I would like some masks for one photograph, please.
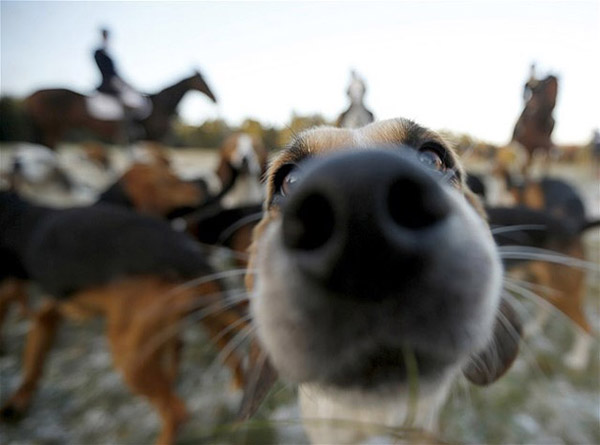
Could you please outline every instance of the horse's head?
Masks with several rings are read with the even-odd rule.
[[[201,74],[197,69],[193,76],[189,78],[189,85],[190,89],[198,91],[206,95],[216,104],[217,100],[213,93]]]

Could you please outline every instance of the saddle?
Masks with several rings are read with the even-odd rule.
[[[148,96],[142,95],[132,90],[130,91],[125,91],[118,96],[97,91],[90,95],[86,96],[86,108],[88,113],[93,117],[100,120],[113,121],[119,121],[123,120],[127,117],[131,116],[136,120],[142,120],[148,117],[152,111],[152,102]]]

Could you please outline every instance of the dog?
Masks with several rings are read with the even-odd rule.
[[[172,227],[179,231],[184,231],[191,235],[199,242],[206,245],[224,247],[232,251],[238,265],[244,267],[247,262],[247,250],[251,242],[252,231],[262,212],[261,204],[248,205],[225,208],[221,205],[221,200],[233,186],[237,174],[230,178],[230,183],[219,193],[212,195],[201,179],[190,181],[181,180],[166,163],[160,162],[135,163],[113,184],[99,196],[97,203],[107,203],[133,209],[143,214],[167,219],[172,222]]]
[[[222,185],[233,183],[232,188],[223,196],[221,203],[224,208],[229,208],[260,203],[264,197],[264,188],[261,182],[261,178],[266,168],[268,154],[261,140],[246,133],[240,132],[231,135],[225,139],[219,150],[219,162],[216,173]]]
[[[516,180],[512,175],[506,175],[506,187],[508,191],[512,196],[516,204],[537,210],[543,211],[556,218],[562,219],[566,224],[571,225],[574,231],[583,226],[588,222],[584,203],[580,194],[573,185],[562,179],[548,176],[535,180],[527,178],[521,181]]]
[[[507,190],[516,206],[512,207],[491,206],[486,209],[491,227],[520,226],[524,228],[499,233],[495,238],[499,245],[542,249],[570,257],[576,261],[585,261],[585,253],[583,236],[587,231],[600,225],[600,220],[588,218],[582,197],[573,185],[560,178],[544,177],[535,180],[527,178],[521,182],[505,170],[504,175]],[[565,365],[575,370],[582,370],[587,366],[593,332],[585,317],[584,310],[587,274],[585,269],[543,260],[507,261],[505,265],[510,274],[525,278],[533,284],[538,284],[537,293],[570,318],[580,330],[575,332],[575,341],[570,351],[563,356]],[[542,308],[532,323],[527,326],[526,332],[530,337],[542,330],[550,314],[547,308]]]
[[[176,219],[173,223],[177,230],[184,230],[191,234],[196,240],[204,245],[222,247],[231,251],[237,265],[241,267],[247,266],[248,255],[247,251],[252,241],[252,235],[254,228],[262,217],[262,208],[260,204],[224,208],[219,205],[210,206]]]
[[[12,268],[11,276],[1,277],[35,281],[49,298],[33,314],[23,359],[23,378],[19,387],[0,409],[0,418],[11,419],[20,417],[30,403],[42,373],[45,358],[49,351],[60,322],[63,318],[82,319],[98,315],[106,317],[107,334],[115,364],[134,393],[145,396],[158,412],[162,422],[162,430],[157,440],[158,444],[173,444],[178,428],[187,417],[184,403],[175,393],[173,387],[177,372],[182,343],[176,329],[180,320],[194,308],[208,311],[201,321],[215,343],[223,349],[237,332],[228,328],[233,325],[242,328],[247,306],[236,301],[227,302],[222,285],[211,277],[213,271],[206,261],[204,251],[187,235],[173,231],[167,222],[116,206],[100,204],[94,206],[66,209],[53,209],[32,205],[11,192],[0,192],[0,246],[3,262]],[[243,360],[234,352],[225,360],[232,370],[236,385],[244,386]],[[164,339],[159,336],[169,332],[176,333]],[[204,278],[195,283],[186,284],[190,279]]]
[[[184,208],[173,211],[168,216],[177,230],[189,231],[200,243],[219,246],[232,250],[238,264],[243,267],[247,264],[247,250],[250,244],[252,231],[260,216],[264,194],[264,187],[262,183],[262,177],[266,169],[267,159],[267,152],[264,145],[260,139],[243,132],[238,132],[227,137],[219,149],[219,162],[216,171],[217,181],[212,181],[208,178],[197,180],[196,184],[202,183],[208,197],[198,208]],[[212,184],[216,182],[219,182],[218,192]]]
[[[100,194],[96,203],[108,203],[134,209],[148,215],[165,218],[182,208],[189,209],[195,209],[208,199],[208,195],[198,184],[180,179],[172,170],[169,165],[162,162],[135,162],[128,168],[118,180]]]
[[[483,178],[479,175],[472,172],[467,172],[466,183],[470,190],[474,193],[479,197],[481,201],[485,203],[487,200],[487,188]]]
[[[600,225],[600,220],[587,220],[583,214],[579,216],[574,212],[571,218],[559,217],[553,212],[521,206],[515,207],[490,207],[486,208],[491,228],[499,231],[494,236],[498,245],[506,249],[516,250],[516,256],[521,258],[506,259],[504,263],[509,275],[526,280],[529,284],[537,285],[535,292],[572,320],[579,329],[575,331],[575,340],[571,349],[562,357],[565,365],[575,370],[583,370],[588,364],[593,332],[584,312],[586,292],[586,271],[584,267],[570,265],[570,261],[583,263],[585,259],[583,235],[586,231]],[[530,337],[542,330],[550,314],[548,307],[542,307],[533,322],[527,326],[526,333]],[[543,249],[533,258],[527,258],[529,254],[520,255],[518,249]],[[544,258],[543,253],[562,255],[567,262],[555,261],[550,258]]]
[[[305,428],[312,443],[356,443],[378,435],[376,426],[431,429],[452,380],[462,373],[475,384],[486,385],[502,377],[517,356],[521,326],[515,311],[501,296],[502,264],[479,200],[465,185],[465,173],[451,148],[438,134],[403,118],[377,122],[355,130],[320,127],[300,133],[274,160],[268,170],[264,217],[255,229],[246,284],[251,293],[250,310],[257,327],[258,343],[281,378],[299,385],[300,405]],[[351,427],[344,428],[339,421],[351,421]]]

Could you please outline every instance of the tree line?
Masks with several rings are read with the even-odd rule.
[[[236,131],[242,131],[261,138],[269,149],[280,147],[289,142],[293,135],[305,129],[317,125],[334,124],[319,114],[303,115],[292,113],[287,123],[281,126],[268,125],[252,118],[248,118],[238,125],[234,125],[220,118],[207,120],[198,126],[189,125],[176,116],[173,121],[172,129],[166,141],[168,145],[178,148],[217,148],[227,136]],[[27,117],[22,100],[4,95],[0,100],[0,142],[29,141],[35,140],[34,130]],[[68,135],[70,142],[79,142],[91,139],[95,136],[82,131],[73,133]]]

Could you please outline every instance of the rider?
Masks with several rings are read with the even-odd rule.
[[[97,89],[100,92],[108,94],[117,97],[124,106],[131,109],[138,110],[147,104],[143,96],[121,78],[117,73],[114,62],[107,52],[109,33],[107,28],[101,29],[102,41],[101,45],[94,53],[94,58],[102,76],[102,81],[100,85]]]
[[[360,77],[355,70],[351,70],[351,81],[349,86],[347,90],[347,94],[353,104],[362,104],[365,93],[366,88],[364,82]]]
[[[530,74],[528,79],[524,86],[523,98],[526,103],[530,99],[534,89],[538,86],[539,82],[536,76],[536,66],[534,62],[530,66]]]
[[[337,125],[342,127],[349,128],[355,128],[363,126],[373,122],[374,116],[372,112],[366,108],[363,102],[366,90],[365,83],[355,70],[351,70],[351,79],[350,84],[346,92],[349,98],[351,103],[349,108],[339,116]]]

